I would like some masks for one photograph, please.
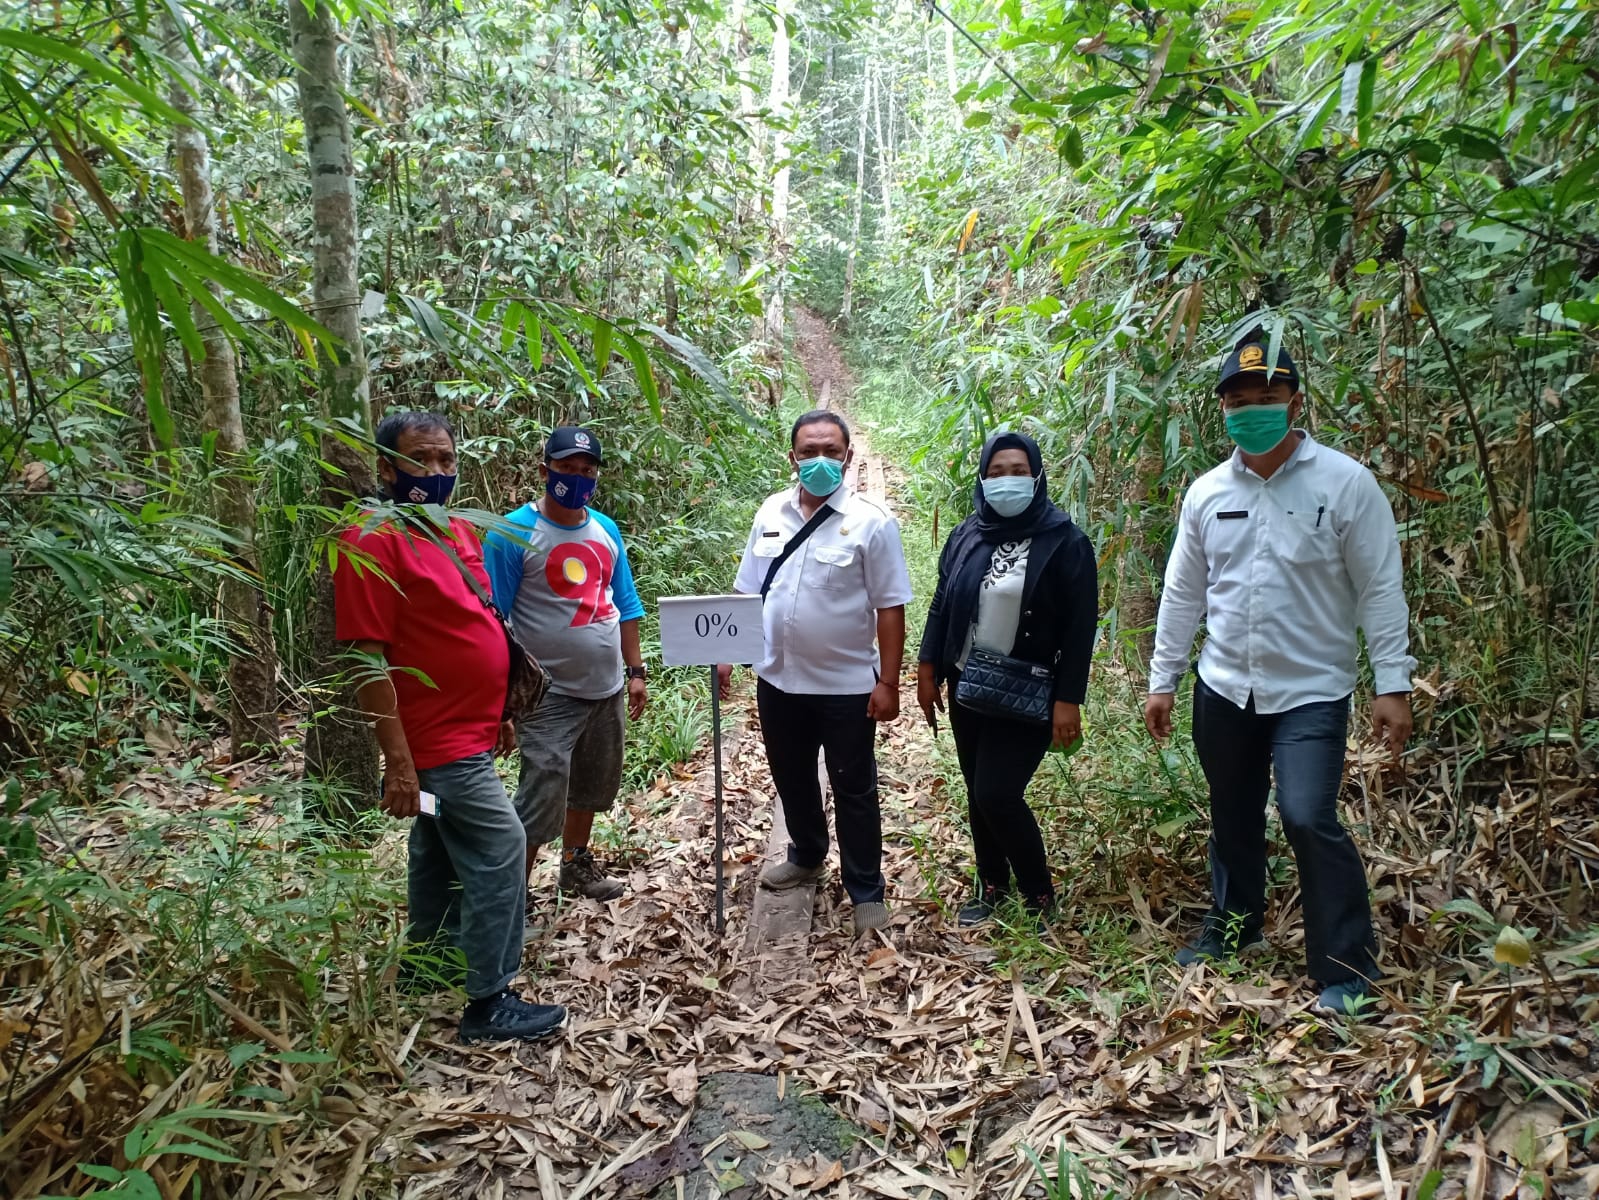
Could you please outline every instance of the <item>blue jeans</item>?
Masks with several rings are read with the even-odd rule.
[[[1212,830],[1208,846],[1215,899],[1206,924],[1221,934],[1236,929],[1241,943],[1261,935],[1266,909],[1266,804],[1273,777],[1283,830],[1292,848],[1300,876],[1308,974],[1322,985],[1375,975],[1374,944],[1366,878],[1359,854],[1337,815],[1350,705],[1349,698],[1306,704],[1278,714],[1257,714],[1252,697],[1242,709],[1196,678],[1193,706],[1193,739],[1209,786]]]
[[[423,947],[435,947],[446,939],[461,950],[467,965],[466,991],[474,999],[490,996],[507,987],[521,967],[526,896],[526,843],[523,827],[495,769],[492,754],[485,752],[418,772],[421,788],[438,796],[438,815],[414,817],[409,843],[408,890],[410,923],[407,940]]]

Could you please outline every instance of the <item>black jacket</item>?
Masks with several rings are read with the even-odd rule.
[[[1081,705],[1085,698],[1094,638],[1098,622],[1098,585],[1096,556],[1089,538],[1072,522],[1035,536],[1030,547],[1016,640],[1011,657],[1054,667],[1054,701]],[[976,597],[953,597],[951,571],[968,550],[984,553],[975,528],[975,518],[969,518],[952,532],[941,554],[938,579],[921,640],[919,661],[935,665],[935,679],[941,684],[953,675],[970,627],[954,614],[976,612]]]

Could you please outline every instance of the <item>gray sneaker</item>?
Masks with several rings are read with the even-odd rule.
[[[617,898],[625,892],[625,885],[622,881],[608,876],[600,866],[587,847],[578,847],[571,851],[569,858],[564,851],[557,887],[564,893],[603,901]]]
[[[804,885],[818,882],[824,874],[824,867],[820,865],[810,868],[803,867],[788,861],[783,861],[771,865],[764,869],[760,876],[760,885],[768,890],[779,891],[789,890]]]
[[[853,905],[853,924],[855,936],[859,937],[873,930],[880,929],[888,925],[890,918],[890,911],[884,902],[867,902]]]

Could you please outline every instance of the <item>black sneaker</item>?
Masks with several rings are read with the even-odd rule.
[[[508,988],[494,995],[469,1002],[460,1022],[459,1037],[462,1042],[519,1040],[538,1041],[557,1034],[565,1024],[567,1013],[563,1006],[531,1004],[518,997]]]
[[[1211,961],[1260,952],[1268,948],[1266,941],[1258,934],[1252,935],[1248,940],[1234,946],[1217,930],[1207,927],[1197,938],[1176,953],[1176,961],[1179,966],[1186,967],[1200,961]]]
[[[957,926],[963,928],[972,928],[986,923],[992,919],[1005,898],[1004,891],[996,886],[984,885],[973,898],[960,908],[957,915]]]

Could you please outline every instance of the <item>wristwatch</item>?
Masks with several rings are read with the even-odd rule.
[[[647,667],[641,665],[639,666],[628,666],[626,669],[626,676],[628,680],[647,680],[648,676],[648,671]]]

